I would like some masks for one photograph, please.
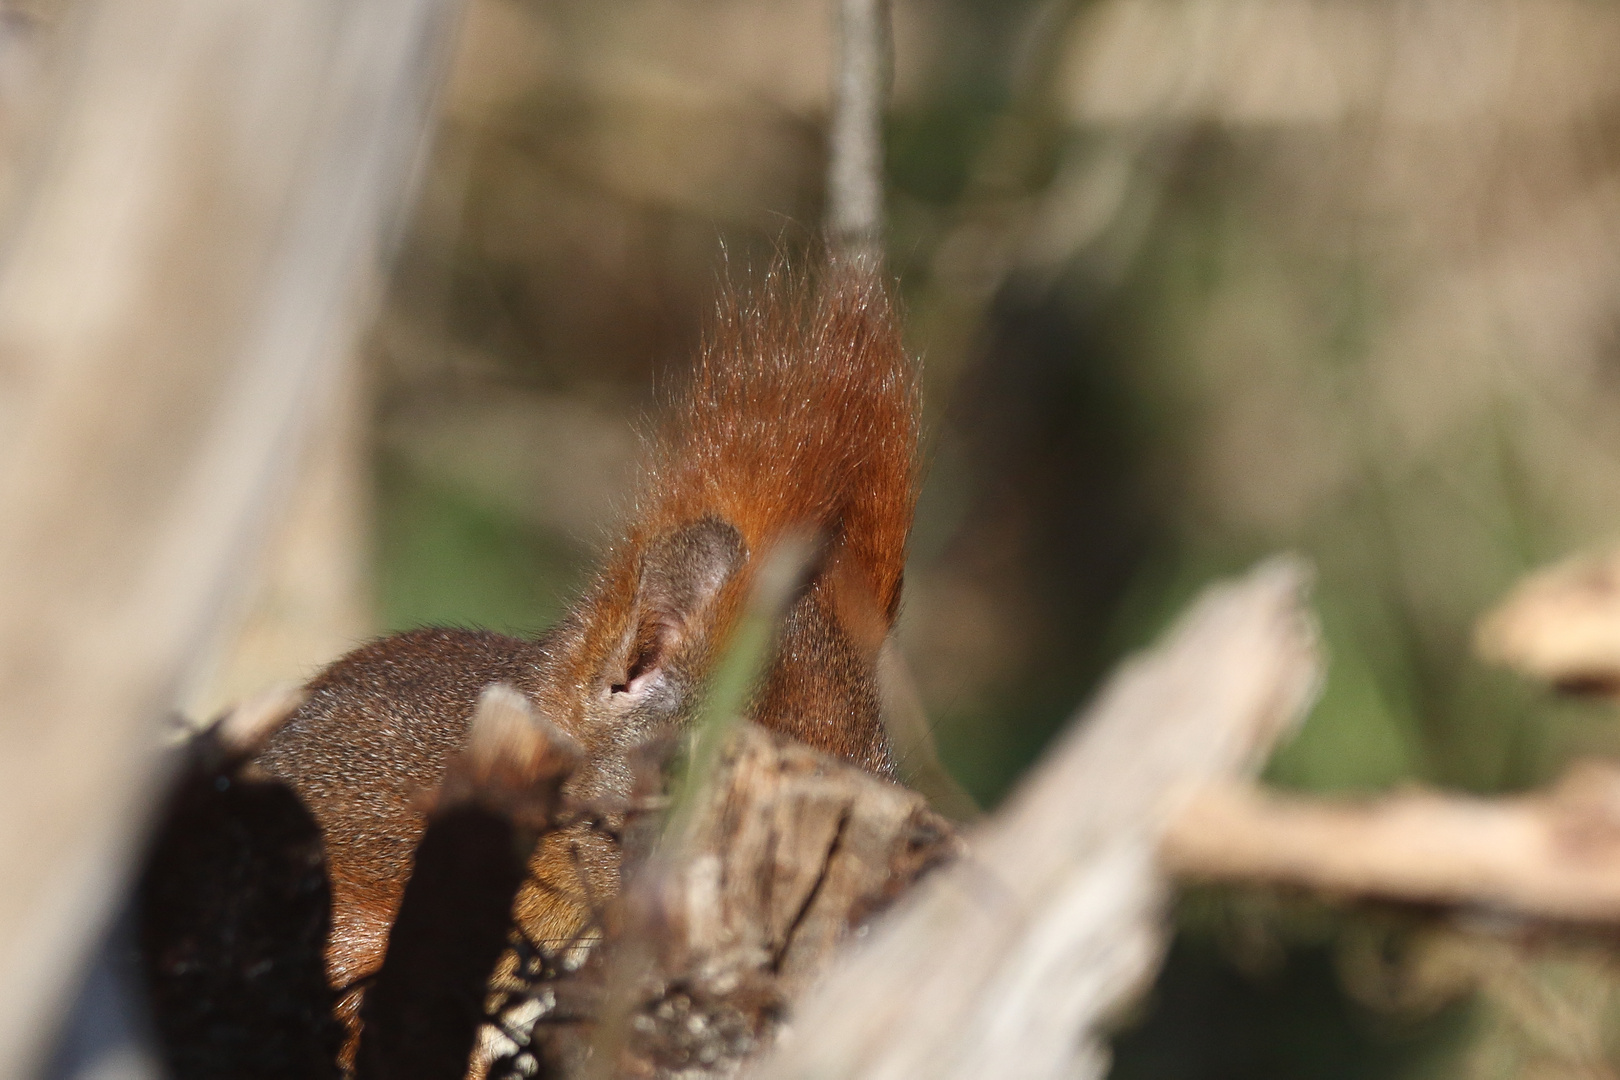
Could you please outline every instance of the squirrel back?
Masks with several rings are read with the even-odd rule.
[[[755,573],[775,543],[804,532],[820,540],[817,559],[786,612],[769,666],[748,710],[750,719],[885,776],[894,766],[879,712],[876,657],[896,615],[917,483],[918,383],[881,280],[853,264],[831,263],[814,279],[776,267],[751,297],[725,294],[693,370],[653,431],[624,531],[592,583],[557,628],[535,643],[474,631],[424,630],[379,640],[338,661],[312,683],[310,700],[270,741],[258,762],[299,791],[323,829],[333,887],[333,922],[327,965],[334,986],[349,986],[377,969],[423,825],[416,799],[439,784],[448,756],[463,743],[480,688],[503,680],[528,696],[537,711],[581,742],[587,762],[570,783],[574,797],[608,805],[630,794],[632,751],[689,720],[713,662],[737,622]],[[580,833],[547,838],[532,861],[534,881],[518,901],[518,919],[531,938],[564,938],[578,930],[591,900],[617,887],[617,851],[601,837]]]

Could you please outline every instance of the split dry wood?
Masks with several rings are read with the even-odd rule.
[[[66,78],[7,239],[0,274],[0,744],[0,1017],[0,1075],[27,1075],[94,932],[117,897],[152,781],[157,724],[254,548],[294,452],[302,417],[365,317],[367,294],[427,128],[455,6],[449,0],[93,0],[77,7]]]
[[[1413,791],[1361,803],[1334,803],[1268,793],[1247,785],[1227,784],[1200,791],[1181,813],[1165,839],[1164,860],[1171,871],[1194,878],[1287,884],[1345,895],[1415,902],[1491,906],[1533,916],[1563,920],[1612,922],[1620,918],[1620,768],[1592,763],[1580,766],[1550,792],[1515,798],[1482,799]]]
[[[787,738],[747,725],[740,727],[722,759],[720,779],[705,794],[685,836],[675,838],[675,859],[668,867],[653,865],[644,876],[643,903],[651,899],[665,916],[679,919],[680,934],[658,942],[666,952],[663,970],[771,970],[789,997],[820,969],[850,929],[887,904],[923,872],[958,851],[953,829],[917,795]]]
[[[1114,1010],[1154,972],[1164,947],[1167,882],[1155,859],[1160,837],[1192,788],[1213,778],[1249,772],[1303,712],[1319,679],[1316,633],[1301,603],[1307,574],[1296,562],[1281,560],[1264,564],[1243,580],[1210,589],[1158,647],[1126,664],[999,814],[970,839],[968,857],[928,878],[861,941],[797,1008],[781,1047],[750,1075],[777,1078],[932,1078],[1101,1077],[1107,1067],[1100,1032]]]
[[[547,1002],[530,1054],[566,1075],[697,1077],[732,1075],[740,1061],[770,1041],[789,1004],[855,930],[925,872],[960,851],[953,828],[916,794],[774,733],[739,723],[684,829],[632,872],[625,895],[609,919],[609,937],[584,970],[535,986],[529,1000]],[[515,1053],[493,1069],[496,1076],[522,1073]],[[554,1015],[597,1017],[594,1026],[558,1024]]]

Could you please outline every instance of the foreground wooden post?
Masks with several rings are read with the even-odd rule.
[[[0,1075],[25,1076],[54,1029],[51,1018],[121,886],[152,780],[157,724],[269,519],[306,411],[363,323],[376,267],[414,170],[451,35],[452,0],[96,0],[77,11],[63,89],[18,222],[9,223],[0,293],[0,878]]]
[[[1307,573],[1293,560],[1267,562],[1240,581],[1210,588],[1157,647],[1128,662],[999,813],[974,836],[963,860],[925,880],[869,933],[796,1009],[781,1045],[749,1075],[776,1078],[933,1078],[1102,1077],[1107,1069],[1102,1027],[1116,1009],[1153,975],[1165,946],[1168,882],[1156,859],[1161,835],[1189,794],[1204,781],[1251,772],[1305,711],[1320,677],[1315,627],[1302,606]]]

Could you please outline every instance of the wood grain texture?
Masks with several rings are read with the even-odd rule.
[[[859,928],[926,872],[955,856],[961,850],[953,828],[918,795],[776,733],[742,722],[732,732],[708,785],[679,830],[650,854],[634,855],[627,889],[606,919],[609,934],[583,970],[555,974],[534,987],[528,1000],[547,1002],[527,1052],[567,1075],[707,1077],[733,1075],[743,1060],[771,1042],[792,1002]],[[491,1075],[512,1076],[519,1052],[510,1050]],[[591,1017],[588,1025],[555,1023],[557,1015]]]

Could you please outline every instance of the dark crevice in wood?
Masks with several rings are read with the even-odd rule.
[[[817,877],[789,924],[779,948],[775,951],[770,968],[773,975],[780,975],[788,950],[796,941],[800,928],[820,895],[825,884],[839,855],[845,833],[851,818],[850,812],[846,809],[839,817],[832,839],[825,854]]]

